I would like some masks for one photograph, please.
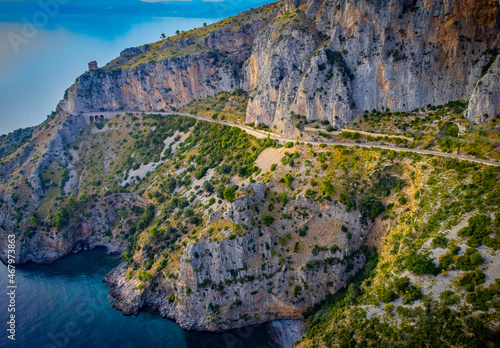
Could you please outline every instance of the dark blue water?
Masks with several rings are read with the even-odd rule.
[[[0,263],[0,318],[1,322],[0,343],[1,347],[122,347],[141,347],[210,348],[214,347],[243,348],[274,347],[262,327],[248,328],[224,334],[216,334],[182,331],[178,325],[171,321],[160,317],[156,312],[144,311],[137,316],[124,317],[120,311],[111,308],[113,301],[108,295],[108,287],[102,280],[108,271],[119,264],[119,259],[106,255],[103,249],[70,255],[49,265],[39,265],[31,264],[17,267],[16,275],[17,287],[16,304],[16,339],[14,343],[7,338],[8,303],[7,290],[7,267]]]

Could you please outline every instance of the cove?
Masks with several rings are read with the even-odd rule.
[[[147,310],[142,312],[137,316],[125,316],[119,311],[112,308],[113,301],[108,294],[109,289],[103,280],[107,272],[120,263],[120,257],[107,255],[105,249],[100,248],[69,255],[49,265],[28,264],[16,267],[17,294],[16,301],[16,342],[7,339],[8,297],[6,293],[8,277],[7,266],[0,264],[0,283],[1,287],[0,306],[0,316],[2,324],[1,336],[2,346],[29,347],[90,347],[94,346],[107,347],[149,347],[202,348],[237,347],[254,348],[275,347],[263,326],[250,327],[221,334],[183,331],[175,322],[163,318],[156,312]]]

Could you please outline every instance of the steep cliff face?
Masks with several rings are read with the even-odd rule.
[[[290,121],[291,113],[307,116],[308,120],[327,120],[336,124],[352,121],[361,111],[374,109],[409,110],[431,104],[443,104],[451,100],[468,100],[481,76],[481,68],[490,60],[490,54],[484,54],[488,49],[499,45],[499,4],[494,1],[384,1],[380,2],[360,1],[288,1],[280,15],[258,37],[245,71],[249,88],[252,92],[247,113],[247,122],[272,124],[289,136],[297,133]],[[498,98],[482,97],[490,109],[498,109]],[[476,93],[483,96],[486,88],[491,91],[493,87],[484,81],[485,87]],[[283,29],[282,23],[288,23]]]
[[[253,228],[241,238],[230,238],[217,242],[207,236],[189,243],[180,257],[180,265],[176,270],[175,277],[169,276],[166,271],[160,273],[150,282],[156,286],[142,290],[137,279],[126,279],[126,269],[120,267],[108,274],[105,281],[111,286],[110,294],[118,300],[114,306],[127,314],[137,314],[141,307],[148,305],[159,311],[163,316],[175,320],[183,329],[218,331],[278,319],[293,319],[302,318],[302,314],[306,309],[323,300],[326,296],[345,286],[347,281],[364,265],[365,257],[359,250],[369,226],[362,224],[361,214],[357,211],[347,212],[344,205],[331,203],[312,203],[305,199],[286,206],[285,212],[292,215],[297,208],[308,209],[308,217],[304,219],[285,220],[265,228]],[[227,205],[227,213],[223,218],[227,221],[248,223],[254,220],[256,207],[262,209],[264,202],[265,183],[261,183],[244,187],[250,194],[244,199]],[[308,230],[307,236],[302,238],[295,233],[284,233],[296,228]],[[223,232],[228,237],[235,232],[233,227]],[[300,242],[300,250],[291,251],[295,242]],[[352,233],[349,237],[342,230],[346,225]],[[312,254],[305,251],[316,246],[317,251]],[[217,218],[210,223],[216,225]]]
[[[194,100],[240,87],[251,92],[245,119],[247,123],[266,124],[289,136],[299,135],[291,115],[305,116],[309,120],[326,120],[337,126],[352,121],[364,110],[407,110],[472,98],[468,116],[470,120],[484,121],[484,114],[493,117],[497,115],[499,106],[495,85],[498,68],[494,63],[484,76],[484,67],[489,64],[500,43],[500,6],[497,1],[458,1],[418,0],[373,2],[364,0],[349,1],[287,0],[256,9],[209,27],[197,29],[157,43],[124,51],[121,56],[104,68],[82,75],[67,92],[61,108],[70,113],[94,110],[128,110],[149,111],[176,108]]]
[[[484,75],[476,84],[469,101],[469,104],[466,116],[470,120],[478,123],[486,121],[500,114],[500,58],[495,54],[490,58],[493,62],[487,71],[488,64],[484,66],[486,71]]]
[[[57,114],[48,118],[46,122],[36,128],[29,141],[13,153],[0,159],[0,260],[7,262],[7,234],[17,234],[16,262],[20,264],[30,262],[42,263],[51,262],[77,250],[102,246],[107,248],[109,252],[123,252],[126,242],[119,234],[115,236],[110,232],[117,230],[120,219],[117,212],[131,205],[144,206],[144,199],[133,193],[119,193],[98,197],[89,197],[84,194],[78,195],[80,188],[87,180],[85,173],[77,172],[76,168],[79,156],[75,142],[86,138],[81,134],[87,127],[86,120],[82,117]],[[49,223],[55,218],[66,222],[57,224]]]
[[[140,65],[136,68],[110,71],[104,71],[100,70],[88,72],[81,76],[73,86],[67,90],[65,98],[61,106],[64,111],[74,114],[81,112],[104,110],[128,110],[145,111],[164,110],[183,105],[192,100],[203,98],[216,92],[233,90],[238,86],[238,82],[234,67],[231,62],[228,66],[220,66],[218,56],[211,57],[207,52],[196,56],[189,56],[175,60],[168,60],[157,62],[148,62]]]
[[[170,110],[196,100],[222,92],[239,88],[241,77],[241,65],[249,57],[255,36],[278,13],[273,4],[244,12],[239,15],[209,26],[196,29],[162,41],[136,48],[130,48],[123,51],[120,56],[105,67],[95,71],[85,72],[66,92],[63,100],[59,106],[59,110],[73,114],[83,112],[105,110],[111,111],[126,110],[149,111]]]
[[[0,209],[0,231],[13,231],[17,229],[20,219],[24,215],[22,211],[32,212],[38,209],[44,197],[44,191],[40,175],[42,171],[48,167],[50,163],[57,163],[63,166],[68,166],[70,162],[67,155],[66,146],[76,140],[86,125],[83,119],[58,116],[44,122],[33,134],[31,140],[12,154],[1,159],[0,166],[0,185],[2,189],[0,193],[0,206],[4,209]],[[6,243],[6,234],[0,233],[0,243]],[[15,208],[18,200],[24,203],[23,209]]]

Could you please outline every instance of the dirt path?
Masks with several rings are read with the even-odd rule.
[[[369,143],[364,143],[360,144],[356,143],[336,142],[330,142],[326,141],[322,142],[300,141],[302,143],[308,143],[314,145],[324,144],[346,146],[357,146],[369,148],[379,148],[397,151],[410,152],[452,158],[480,163],[487,165],[500,166],[500,163],[476,158],[468,156],[458,155],[426,150],[404,148],[400,147]],[[185,113],[165,112],[156,112],[148,111],[147,113],[165,115],[179,115],[189,117],[208,122],[216,123],[224,125],[237,127],[258,138],[265,138],[269,135],[271,139],[275,139],[281,142],[296,142],[292,139],[283,138],[278,134],[254,129],[248,126],[217,120],[210,119],[195,115]],[[97,114],[102,115],[106,118],[110,118],[115,117],[119,114],[132,113],[143,113],[138,111],[123,111],[119,112],[105,112],[80,114],[84,117],[88,117]]]

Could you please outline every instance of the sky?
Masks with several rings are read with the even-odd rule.
[[[101,67],[118,56],[123,49],[141,45],[159,40],[162,33],[168,36],[174,35],[176,30],[187,30],[210,23],[272,1],[266,0],[188,0],[182,1],[126,0],[0,0],[0,134],[5,134],[17,129],[36,125],[42,122],[56,107],[58,102],[63,98],[64,92],[88,67],[88,62],[96,60]]]

